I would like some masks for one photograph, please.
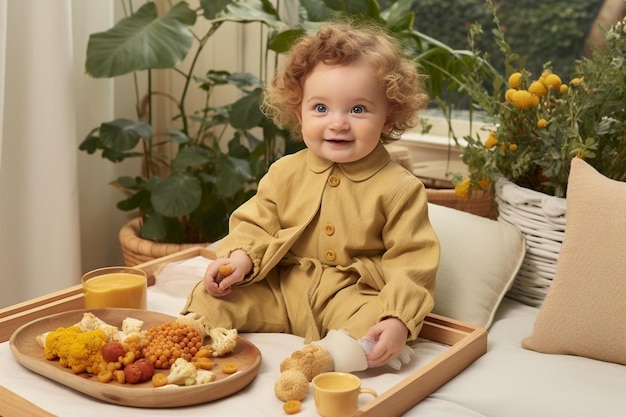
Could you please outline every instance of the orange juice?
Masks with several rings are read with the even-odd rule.
[[[145,273],[140,270],[134,270],[129,268],[113,267],[92,271],[84,275],[82,280],[85,309],[104,308],[128,308],[147,309],[147,279]]]

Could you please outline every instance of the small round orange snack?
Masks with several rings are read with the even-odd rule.
[[[286,414],[294,414],[298,413],[301,409],[302,404],[301,401],[297,400],[287,400],[283,405],[283,409]]]
[[[225,363],[227,364],[223,364],[221,367],[222,372],[226,374],[232,374],[238,371],[238,365],[234,363]]]
[[[233,268],[229,265],[222,265],[218,268],[218,272],[221,276],[225,277],[228,276],[233,273]]]
[[[163,386],[167,384],[167,376],[161,373],[155,373],[152,378],[152,382],[154,387],[159,387]]]

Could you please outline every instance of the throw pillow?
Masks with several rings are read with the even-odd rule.
[[[491,325],[496,311],[506,293],[510,288],[523,261],[526,249],[525,241],[519,229],[514,226],[458,210],[430,203],[429,208],[429,215],[431,223],[439,239],[441,247],[441,254],[436,283],[434,313],[485,328]]]
[[[606,178],[581,159],[575,158],[572,163],[568,184],[566,226],[563,244],[558,258],[556,276],[540,310],[531,335],[522,340],[522,347],[544,353],[576,355],[626,365],[626,183]]]

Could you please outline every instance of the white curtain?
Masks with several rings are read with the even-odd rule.
[[[78,284],[82,273],[87,269],[121,263],[119,245],[112,244],[124,219],[115,209],[113,191],[106,186],[118,168],[95,156],[79,155],[78,144],[92,127],[113,116],[115,86],[111,80],[92,80],[84,74],[84,53],[89,33],[109,28],[114,20],[112,0],[0,0],[0,308]]]

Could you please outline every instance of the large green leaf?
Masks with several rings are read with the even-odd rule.
[[[415,0],[400,0],[394,2],[389,9],[385,11],[384,15],[387,29],[393,33],[398,33],[404,31],[409,31],[413,28],[415,16],[411,9],[411,8]]]
[[[330,19],[336,12],[329,8],[323,0],[301,0],[300,3],[301,7],[306,10],[306,18],[311,22],[323,22]]]
[[[206,19],[211,20],[216,18],[223,9],[234,0],[200,0],[200,4],[203,11],[203,15]]]
[[[117,76],[132,72],[156,68],[169,68],[182,61],[188,52],[194,40],[189,29],[196,22],[196,14],[185,1],[178,3],[161,17],[157,17],[157,10],[154,2],[148,2],[139,9],[132,16],[122,19],[110,30],[90,35],[87,49],[86,72],[96,78],[104,78]]]
[[[323,0],[326,5],[330,8],[337,11],[342,11],[348,14],[356,14],[376,19],[379,19],[380,15],[380,6],[376,0]]]
[[[184,174],[174,173],[164,180],[158,183],[152,190],[151,201],[156,212],[168,217],[175,217],[187,215],[197,208],[200,203],[202,191],[198,179],[193,176]]]
[[[280,18],[275,10],[269,2],[237,2],[229,4],[226,8],[226,12],[220,20],[230,21],[244,23],[259,22],[276,29],[286,29],[287,25]]]
[[[250,172],[250,166],[248,162],[240,159],[228,157],[227,155],[220,154],[217,159],[216,170],[217,173],[216,182],[217,191],[220,196],[226,198],[234,196],[238,191],[243,189],[247,183],[251,179]]]
[[[183,170],[188,167],[197,167],[207,163],[210,159],[208,153],[206,149],[198,146],[191,146],[182,147],[177,153],[176,156],[172,162],[172,167],[179,170]]]
[[[259,125],[263,115],[259,108],[263,91],[262,89],[258,88],[249,95],[245,96],[233,103],[229,120],[229,122],[234,128],[246,130],[251,129]]]
[[[114,150],[121,152],[133,149],[139,142],[141,135],[137,128],[137,124],[130,120],[121,118],[108,122],[102,123],[100,127],[100,139],[103,145]]]
[[[291,29],[272,35],[269,40],[268,44],[268,48],[278,53],[284,53],[288,51],[299,38],[305,34],[305,30],[301,29]]]

